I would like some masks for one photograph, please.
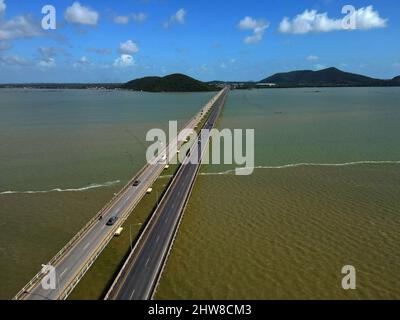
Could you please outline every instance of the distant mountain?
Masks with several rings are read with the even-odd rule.
[[[397,82],[400,83],[400,76],[396,76],[398,77],[394,77],[391,81],[393,82]]]
[[[127,82],[122,88],[132,90],[138,91],[157,92],[194,92],[211,91],[216,90],[214,86],[207,84],[185,75],[181,74],[173,74],[163,77],[147,77],[134,80]]]
[[[345,72],[333,67],[317,71],[305,70],[282,73],[278,73],[263,80],[259,83],[273,83],[279,86],[317,86],[315,87],[324,86],[389,86],[400,85],[400,76],[390,80],[383,80],[352,73]]]

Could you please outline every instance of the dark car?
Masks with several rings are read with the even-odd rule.
[[[140,184],[140,180],[137,180],[133,182],[132,186],[135,187],[139,185]]]
[[[115,224],[118,219],[118,217],[116,216],[112,217],[111,217],[106,224],[106,225],[111,226]]]

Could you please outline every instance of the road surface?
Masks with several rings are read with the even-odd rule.
[[[55,267],[56,273],[57,284],[55,289],[44,289],[41,282],[44,275],[40,272],[18,293],[14,299],[40,300],[44,300],[66,299],[67,297],[112,238],[116,230],[120,227],[149,188],[164,170],[166,164],[158,163],[161,159],[163,155],[159,155],[152,164],[147,165],[107,206],[82,230],[53,258],[49,264]],[[222,90],[204,107],[192,118],[184,128],[189,129],[193,129],[201,122],[202,114],[206,114],[212,107],[217,99],[221,96]],[[183,143],[176,137],[170,141],[169,147],[178,147]],[[117,223],[111,227],[106,225],[108,219],[115,216],[118,217]],[[140,184],[136,187],[131,186],[134,180],[140,180]],[[102,215],[102,219],[98,218]]]
[[[210,133],[202,137],[200,136],[198,142],[199,148],[202,152],[195,152],[191,151],[187,163],[183,164],[157,208],[142,235],[107,295],[105,299],[116,300],[146,300],[151,298],[153,294],[172,245],[188,200],[201,164],[201,158],[208,144]],[[207,130],[212,129],[224,104],[227,92],[227,88],[224,93],[218,100],[203,128]],[[190,160],[195,159],[198,157],[194,164]],[[196,147],[197,143],[193,146]]]

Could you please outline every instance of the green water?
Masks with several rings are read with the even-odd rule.
[[[188,94],[151,94],[116,91],[66,90],[0,90],[0,298],[11,298],[58,250],[62,248],[77,231],[145,164],[146,132],[152,128],[168,128],[168,120],[178,120],[179,125],[183,125],[210,99],[213,93]],[[15,192],[33,191],[36,193],[3,193],[8,191]],[[48,191],[55,189],[60,191],[37,193],[37,191]]]
[[[311,89],[236,91],[231,93],[220,123],[220,128],[254,128],[256,133],[255,141],[256,169],[253,175],[246,177],[233,176],[230,166],[204,166],[195,188],[171,256],[155,297],[164,299],[400,299],[400,293],[400,154],[400,88],[353,88],[348,89]],[[341,286],[341,268],[346,265],[353,265],[357,271],[357,291],[344,291]],[[300,163],[316,164],[305,166]]]
[[[349,89],[308,89],[232,91],[219,122],[219,128],[254,128],[256,133],[255,163],[258,168],[248,177],[234,176],[230,170],[234,166],[203,166],[157,294],[160,299],[178,298],[319,299],[400,298],[399,256],[400,198],[400,88],[353,88]],[[166,128],[168,119],[186,122],[213,94],[150,94],[108,91],[52,91],[0,90],[0,191],[44,191],[56,188],[77,190],[68,192],[24,193],[0,194],[0,298],[9,298],[61,248],[73,235],[145,162],[145,132],[154,127]],[[357,268],[357,290],[348,292],[341,289],[341,267],[349,263]],[[297,166],[301,163],[314,163],[314,166]],[[86,189],[97,184],[105,187]]]

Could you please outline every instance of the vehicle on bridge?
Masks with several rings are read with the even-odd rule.
[[[118,228],[114,235],[115,236],[117,237],[120,236],[123,230],[123,227],[119,227],[121,228]]]
[[[115,224],[118,219],[118,217],[116,216],[114,216],[110,218],[106,224],[107,226],[111,226]]]
[[[135,180],[132,185],[133,187],[137,187],[140,183],[142,181],[138,180]]]

